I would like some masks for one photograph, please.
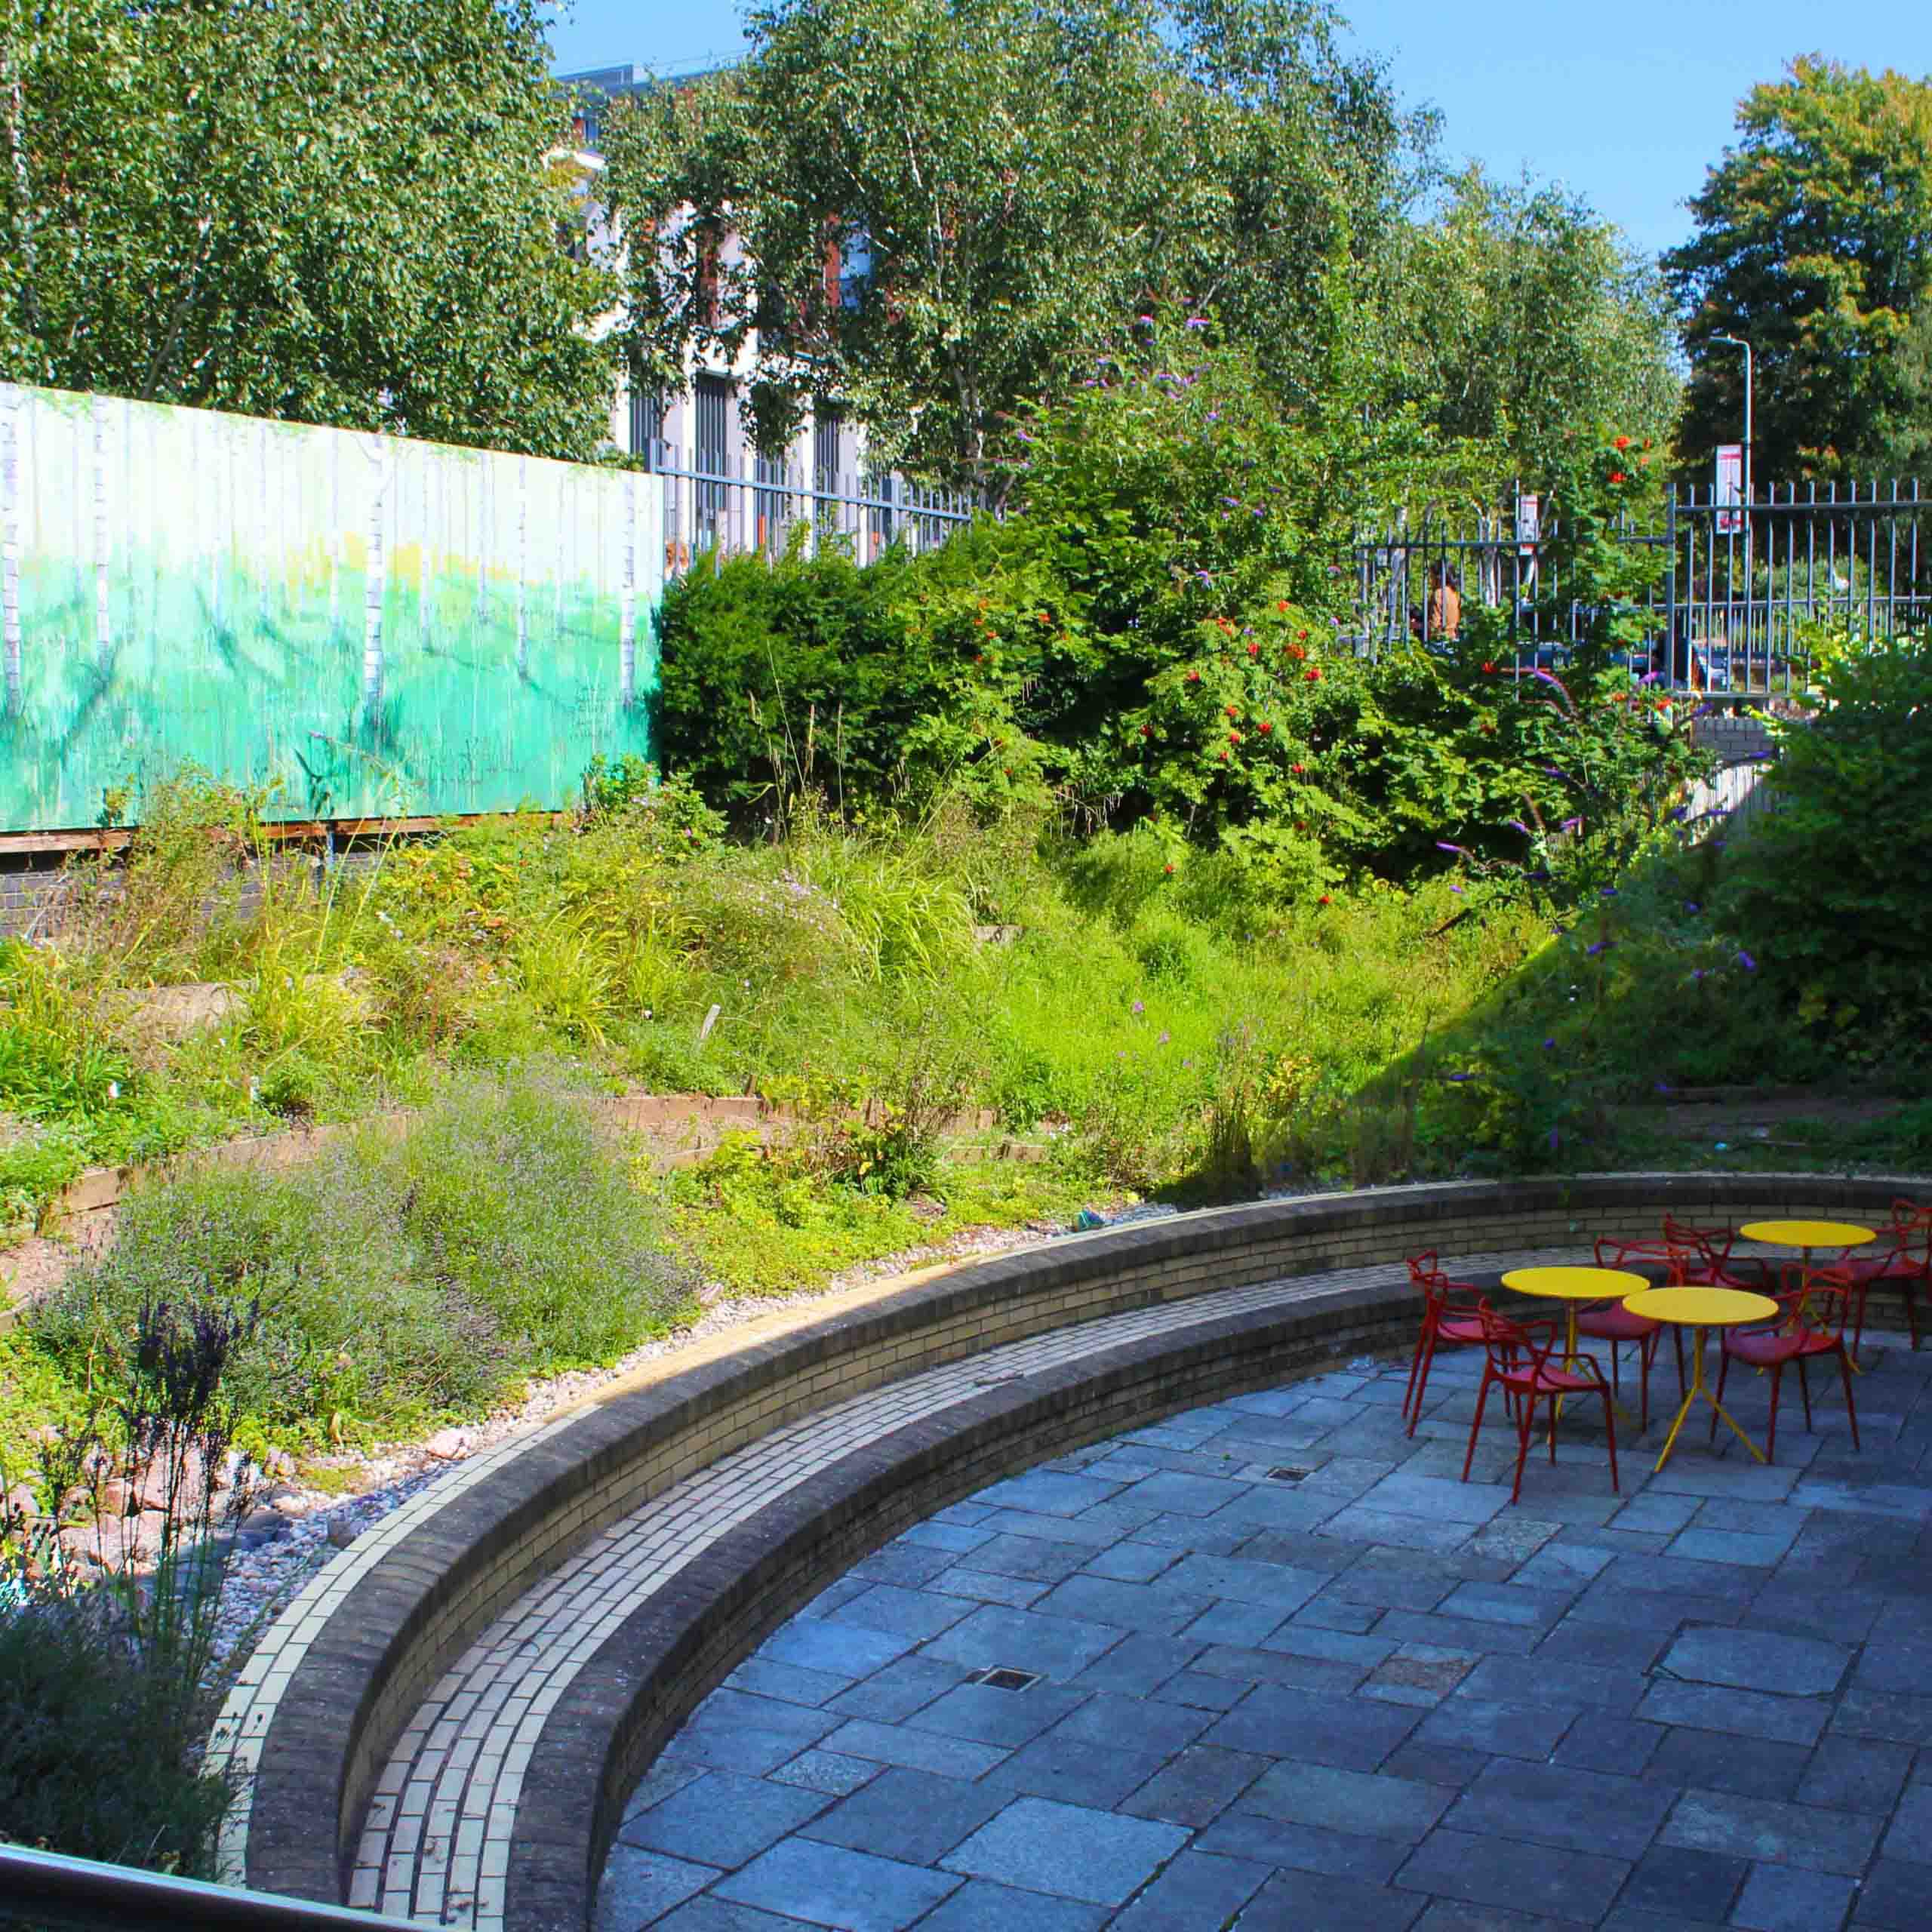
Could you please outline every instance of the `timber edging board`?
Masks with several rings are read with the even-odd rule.
[[[1903,1178],[1657,1174],[1396,1187],[1250,1204],[1070,1237],[910,1284],[618,1394],[531,1444],[412,1529],[356,1581],[294,1663],[261,1739],[251,1799],[245,1881],[257,1888],[332,1903],[343,1901],[362,1817],[389,1750],[431,1684],[476,1634],[589,1537],[682,1478],[783,1423],[921,1370],[1110,1313],[1180,1303],[1173,1332],[1095,1354],[909,1424],[820,1474],[734,1529],[626,1618],[549,1716],[518,1819],[506,1922],[517,1932],[585,1925],[598,1870],[631,1781],[703,1697],[771,1631],[840,1571],[923,1515],[1009,1472],[1146,1419],[1328,1363],[1339,1349],[1386,1346],[1406,1335],[1415,1303],[1399,1278],[1379,1291],[1332,1287],[1260,1314],[1189,1324],[1189,1296],[1439,1251],[1444,1258],[1654,1233],[1663,1214],[1726,1223],[1807,1213],[1884,1217],[1894,1198],[1924,1184]]]

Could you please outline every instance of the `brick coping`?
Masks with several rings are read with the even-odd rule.
[[[794,1420],[914,1374],[1029,1336],[1227,1288],[1392,1263],[1424,1246],[1454,1255],[1586,1245],[1594,1235],[1651,1233],[1663,1213],[1724,1221],[1827,1212],[1882,1217],[1895,1195],[1923,1183],[1902,1178],[1664,1174],[1429,1184],[1253,1203],[1116,1228],[816,1300],[668,1361],[481,1457],[377,1525],[317,1577],[267,1634],[225,1708],[211,1752],[254,1777],[230,1841],[232,1871],[257,1887],[334,1903],[345,1897],[365,1814],[384,1764],[430,1685],[478,1632],[598,1533],[685,1478]],[[580,1709],[577,1687],[552,1709],[544,1733],[574,1726],[601,1759],[597,1804],[561,1826],[518,1820],[519,1869],[545,1883],[516,1906],[516,1927],[583,1923],[611,1823],[630,1776],[716,1680],[823,1582],[914,1519],[998,1472],[1199,1398],[1204,1348],[1223,1376],[1236,1356],[1278,1379],[1346,1331],[1387,1340],[1411,1306],[1397,1275],[1364,1305],[1357,1290],[1337,1288],[1247,1331],[1220,1327],[1116,1361],[1103,1350],[1047,1390],[992,1391],[943,1423],[929,1419],[869,1446],[848,1469],[816,1475],[787,1503],[781,1543],[745,1524],[636,1611],[630,1638],[657,1658],[651,1687],[598,1654],[579,1676],[604,1684],[612,1667],[633,1687],[626,1709]]]

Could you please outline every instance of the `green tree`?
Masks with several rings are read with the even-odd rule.
[[[606,192],[629,236],[628,350],[645,378],[677,383],[693,344],[737,354],[757,338],[753,405],[761,435],[782,441],[804,397],[838,395],[909,466],[989,481],[989,451],[1001,417],[1023,398],[1063,392],[1109,329],[1152,299],[1217,305],[1284,387],[1312,369],[1305,344],[1334,254],[1370,251],[1401,202],[1403,131],[1377,71],[1337,51],[1329,10],[1302,0],[1084,0],[1045,11],[1013,0],[783,0],[750,16],[753,51],[743,66],[692,90],[661,90],[611,117]],[[743,249],[719,260],[727,217]]]
[[[1414,405],[1445,439],[1470,447],[1473,479],[1491,489],[1514,478],[1543,486],[1605,422],[1639,440],[1668,438],[1679,402],[1679,385],[1669,364],[1675,328],[1667,292],[1656,271],[1585,203],[1552,187],[1497,184],[1474,164],[1448,181],[1436,217],[1400,231],[1389,300],[1391,392]]]
[[[1686,461],[1703,464],[1717,443],[1735,439],[1742,414],[1743,358],[1712,337],[1732,334],[1752,343],[1756,361],[1755,469],[1764,479],[1847,474],[1878,466],[1911,432],[1913,412],[1909,359],[1898,352],[1932,286],[1932,82],[1848,69],[1814,54],[1792,62],[1783,81],[1755,87],[1737,110],[1738,137],[1690,205],[1697,233],[1664,260],[1687,310],[1685,342],[1694,365],[1678,448]]]
[[[607,428],[611,361],[591,326],[610,298],[609,278],[559,248],[560,226],[582,220],[571,185],[546,158],[563,133],[537,0],[318,0],[297,9],[260,0],[0,0],[0,375],[50,384],[580,459],[593,454]]]

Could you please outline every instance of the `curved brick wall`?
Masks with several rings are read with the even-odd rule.
[[[611,1828],[631,1783],[685,1716],[721,1677],[830,1578],[922,1516],[1007,1472],[1149,1418],[1407,1337],[1415,1307],[1406,1287],[1320,1287],[1288,1306],[1190,1321],[1186,1300],[1207,1291],[1392,1262],[1427,1247],[1453,1257],[1549,1247],[1584,1248],[1595,1235],[1653,1233],[1663,1214],[1722,1223],[1805,1213],[1874,1220],[1923,1180],[1766,1176],[1628,1176],[1404,1187],[1253,1204],[1073,1238],[903,1287],[672,1374],[554,1423],[481,1469],[426,1494],[420,1518],[370,1555],[349,1552],[300,1645],[264,1650],[253,1680],[272,1691],[243,1730],[255,1740],[245,1879],[260,1888],[335,1903],[379,1770],[424,1694],[470,1639],[584,1540],[695,1471],[787,1422],[908,1374],[1040,1333],[1163,1303],[1180,1303],[1171,1327],[975,1397],[878,1438],[733,1528],[635,1611],[585,1663],[547,1718],[520,1808],[506,1915],[512,1928],[583,1927]]]

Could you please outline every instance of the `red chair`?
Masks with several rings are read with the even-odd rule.
[[[1769,1269],[1775,1264],[1765,1261],[1732,1263],[1730,1252],[1737,1236],[1730,1228],[1701,1228],[1666,1215],[1663,1223],[1664,1241],[1669,1248],[1683,1252],[1686,1263],[1680,1284],[1728,1287],[1746,1292],[1765,1293],[1770,1288]],[[1757,1269],[1755,1276],[1739,1272],[1749,1267]]]
[[[1620,1302],[1592,1302],[1577,1311],[1577,1334],[1609,1343],[1609,1386],[1620,1395],[1623,1389],[1617,1343],[1635,1340],[1640,1376],[1640,1430],[1650,1429],[1650,1367],[1657,1355],[1657,1340],[1663,1335],[1663,1324],[1644,1315],[1635,1315]],[[1632,1260],[1657,1260],[1652,1251],[1660,1242],[1603,1240],[1596,1244],[1597,1267],[1628,1267]],[[1683,1335],[1674,1327],[1670,1334],[1677,1344],[1677,1380],[1684,1381]],[[1666,1249],[1666,1268],[1672,1265]]]
[[[1549,1436],[1551,1461],[1554,1464],[1558,1404],[1565,1396],[1596,1394],[1603,1400],[1614,1493],[1621,1494],[1617,1475],[1612,1391],[1592,1357],[1581,1354],[1574,1359],[1587,1367],[1587,1374],[1552,1364],[1552,1354],[1559,1355],[1564,1343],[1563,1325],[1552,1321],[1520,1323],[1504,1320],[1484,1302],[1480,1306],[1487,1359],[1462,1476],[1467,1481],[1489,1389],[1495,1384],[1518,1404],[1518,1451],[1511,1502],[1518,1502],[1537,1403],[1547,1399],[1551,1404]]]
[[[1855,1361],[1861,1346],[1866,1298],[1872,1286],[1881,1284],[1897,1290],[1905,1303],[1913,1350],[1919,1346],[1917,1297],[1922,1291],[1932,1297],[1932,1207],[1900,1198],[1893,1203],[1887,1251],[1868,1258],[1847,1257],[1834,1266],[1847,1276],[1854,1291],[1856,1312],[1852,1352]]]
[[[1835,1355],[1839,1362],[1854,1448],[1860,1448],[1850,1357],[1843,1334],[1857,1291],[1840,1268],[1804,1269],[1801,1264],[1792,1263],[1784,1270],[1787,1282],[1797,1277],[1799,1284],[1776,1294],[1783,1312],[1776,1325],[1724,1332],[1715,1400],[1721,1404],[1730,1362],[1734,1359],[1767,1372],[1770,1378],[1769,1426],[1765,1453],[1767,1463],[1774,1456],[1782,1373],[1788,1363],[1797,1363],[1807,1431],[1813,1426],[1806,1364],[1812,1358]],[[1710,1424],[1714,1440],[1717,1417],[1714,1411]]]
[[[1409,1259],[1411,1281],[1425,1297],[1423,1321],[1412,1362],[1402,1412],[1409,1419],[1408,1433],[1412,1438],[1420,1414],[1433,1356],[1438,1347],[1480,1344],[1484,1338],[1481,1319],[1481,1299],[1479,1291],[1470,1284],[1454,1281],[1437,1266],[1437,1254],[1433,1250]],[[1473,1299],[1459,1303],[1450,1298],[1458,1291]]]

